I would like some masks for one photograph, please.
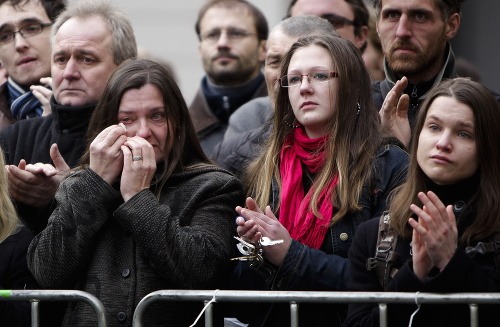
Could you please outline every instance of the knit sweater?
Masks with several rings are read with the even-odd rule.
[[[230,258],[234,253],[234,230],[235,206],[243,204],[244,200],[241,183],[227,172],[213,166],[209,166],[175,174],[170,177],[159,198],[148,189],[141,191],[124,204],[118,185],[110,186],[90,169],[80,170],[69,176],[62,184],[56,195],[57,206],[50,218],[47,228],[34,239],[28,251],[28,266],[41,286],[50,289],[77,289],[91,293],[102,301],[109,326],[132,326],[133,313],[139,301],[150,292],[163,289],[216,289],[226,277],[229,269]],[[143,324],[148,326],[187,326],[192,323],[202,308],[202,303],[160,301],[150,305],[143,316]],[[96,316],[89,305],[73,302],[67,307],[64,326],[96,326]]]

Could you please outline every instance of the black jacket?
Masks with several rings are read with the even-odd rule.
[[[429,81],[424,82],[414,85],[409,82],[407,87],[404,93],[410,95],[410,106],[408,110],[408,118],[410,122],[410,126],[412,130],[414,126],[419,107],[425,99],[428,92],[432,87],[437,85],[442,81],[446,79],[452,78],[457,76],[455,70],[455,57],[450,44],[447,45],[447,59],[439,74]],[[376,81],[372,83],[372,93],[375,109],[380,110],[387,94],[401,77],[397,77],[395,73],[389,68],[386,61],[384,63],[384,67],[386,78],[381,81]]]
[[[36,281],[28,269],[26,258],[26,253],[29,245],[33,237],[33,235],[29,229],[24,226],[20,229],[8,237],[0,243],[0,289],[11,290],[33,289],[38,288]],[[2,326],[9,326],[13,327],[30,326],[31,318],[31,310],[29,301],[0,301],[0,313],[2,321]]]
[[[86,143],[85,138],[89,122],[95,105],[90,105],[79,107],[70,107],[60,105],[51,97],[52,114],[47,116],[21,120],[12,125],[0,130],[0,145],[4,152],[6,165],[18,165],[21,159],[25,159],[27,163],[52,163],[49,151],[52,144],[57,143],[59,149],[67,164],[72,168],[76,166],[84,151]],[[25,224],[37,235],[46,225],[50,212],[50,208],[36,208],[16,202],[18,213]]]
[[[373,180],[364,187],[359,203],[363,210],[346,214],[341,220],[331,226],[322,247],[318,250],[310,248],[294,239],[280,267],[275,267],[268,263],[258,270],[249,267],[247,263],[240,262],[234,272],[231,286],[235,288],[255,290],[304,291],[346,291],[349,273],[348,252],[359,224],[374,217],[378,217],[386,208],[386,202],[390,192],[404,180],[407,166],[408,154],[394,145],[386,145],[378,153],[373,163]],[[234,306],[234,314],[242,321],[250,322],[250,326],[289,326],[289,304],[265,304],[260,310],[251,310],[246,303],[242,308]],[[337,305],[315,303],[300,305],[299,326],[340,326],[346,315],[346,305],[341,304]],[[275,207],[277,203],[270,203],[271,207]],[[280,195],[276,194],[273,198],[278,199]]]
[[[493,275],[490,270],[493,265],[493,259],[490,255],[482,266],[480,262],[483,258],[471,259],[465,253],[464,248],[458,248],[449,263],[441,273],[437,273],[425,283],[420,282],[413,272],[410,252],[411,248],[410,239],[398,238],[396,252],[401,256],[399,270],[388,286],[387,292],[422,292],[443,293],[466,292],[500,292],[499,269]],[[382,292],[383,289],[374,272],[366,270],[366,259],[375,255],[375,246],[377,239],[378,219],[373,219],[359,226],[349,257],[352,263],[351,278],[349,285],[349,291],[365,291]],[[451,305],[423,305],[414,318],[412,327],[451,327],[470,326],[469,309],[467,304]],[[374,304],[351,304],[345,326],[378,326],[379,316],[378,306]],[[388,306],[388,326],[408,326],[410,316],[418,307],[413,304],[394,304]],[[481,305],[479,309],[479,326],[492,326],[488,322],[498,320],[498,308],[492,311],[488,305]]]

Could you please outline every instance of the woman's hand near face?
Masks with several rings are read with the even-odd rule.
[[[90,163],[89,167],[108,183],[110,186],[112,184],[122,171],[123,163],[123,155],[121,149],[121,147],[127,139],[126,130],[122,125],[112,125],[103,130],[93,141],[90,146]]]
[[[414,230],[412,244],[414,270],[418,277],[422,280],[434,266],[442,270],[448,263],[456,251],[458,240],[458,233],[456,223],[456,219],[451,205],[445,206],[437,196],[437,195],[430,191],[426,194],[421,192],[417,195],[422,202],[424,207],[420,208],[413,204],[409,208],[419,217],[418,221],[412,218],[409,219],[409,223]],[[424,258],[426,254],[429,258]]]
[[[156,164],[155,153],[152,145],[146,140],[138,136],[137,136],[126,139],[128,140],[120,147],[123,154],[123,169],[121,177],[120,191],[125,202],[144,189],[148,189],[150,187],[152,179],[156,170]]]
[[[269,206],[266,207],[265,212],[262,212],[252,198],[247,198],[246,203],[246,208],[238,207],[235,209],[246,221],[240,218],[237,219],[238,226],[237,229],[239,235],[245,239],[255,242],[263,236],[269,237],[272,240],[283,240],[283,243],[264,247],[263,250],[263,257],[278,267],[281,265],[292,242],[292,238],[287,230],[277,219]]]

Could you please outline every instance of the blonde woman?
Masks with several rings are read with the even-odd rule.
[[[31,289],[36,287],[36,283],[27,266],[26,253],[33,236],[30,230],[21,224],[9,195],[6,174],[4,169],[0,169],[0,289]],[[30,306],[28,302],[8,301],[0,301],[0,315],[2,318],[2,325],[9,326],[30,326]],[[0,167],[4,167],[4,159],[3,152],[0,148]]]

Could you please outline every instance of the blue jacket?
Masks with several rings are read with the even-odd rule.
[[[357,212],[350,213],[330,228],[322,248],[318,250],[310,248],[305,245],[293,240],[281,267],[276,267],[267,262],[258,269],[250,268],[246,262],[239,262],[235,268],[232,279],[228,288],[234,289],[296,291],[346,291],[349,273],[348,252],[358,226],[363,222],[375,217],[379,217],[386,208],[386,202],[390,191],[400,184],[405,178],[408,160],[408,154],[400,148],[394,145],[385,145],[378,154],[373,165],[373,178],[370,184],[365,186],[359,203],[363,209]],[[282,326],[289,325],[289,304],[264,304],[258,309],[249,309],[249,304],[239,307],[235,306],[233,314],[242,321],[250,323],[250,326]],[[346,306],[329,304],[304,304],[299,305],[299,312],[300,326],[340,326],[346,315]],[[278,199],[276,188],[273,187],[274,199]],[[270,202],[272,207],[278,204]]]

